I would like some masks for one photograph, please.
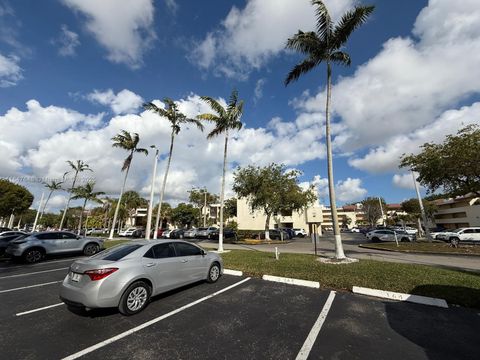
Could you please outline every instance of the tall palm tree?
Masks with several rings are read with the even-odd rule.
[[[93,190],[96,182],[88,182],[83,186],[79,186],[73,189],[73,194],[75,195],[71,198],[75,200],[78,199],[84,199],[84,201],[80,215],[79,223],[78,228],[78,235],[80,235],[82,226],[83,216],[87,202],[92,201],[100,204],[104,203],[97,197],[104,194],[104,192],[94,192]]]
[[[47,199],[44,204],[41,211],[39,218],[39,220],[42,219],[43,216],[47,205],[54,191],[62,189],[61,188],[61,183],[62,185],[63,181],[58,182],[53,180],[49,183],[44,183],[45,187],[46,187],[50,190]]]
[[[151,102],[143,104],[143,107],[147,110],[153,111],[155,113],[159,116],[165,118],[169,121],[171,126],[170,145],[168,160],[166,169],[164,175],[160,196],[156,219],[154,235],[153,234],[154,239],[157,239],[157,230],[159,226],[160,216],[164,196],[172,155],[175,136],[181,131],[181,125],[185,125],[192,124],[202,131],[203,131],[203,126],[201,122],[195,119],[187,118],[184,114],[180,112],[176,103],[171,98],[164,98],[163,102],[164,102],[166,106],[165,109],[157,106]],[[145,238],[149,240],[151,229],[147,229]],[[153,204],[148,205],[153,207]]]
[[[134,153],[142,153],[148,156],[148,150],[143,148],[139,148],[138,144],[140,140],[138,133],[134,133],[132,134],[125,130],[122,130],[120,134],[118,134],[111,139],[113,142],[112,146],[123,149],[130,153],[124,161],[121,171],[125,171],[125,175],[119,198],[116,207],[112,224],[110,232],[109,239],[113,239],[113,236],[117,219],[121,201],[125,188],[126,182],[133,157]]]
[[[358,6],[344,14],[337,24],[333,23],[329,13],[323,1],[313,0],[311,5],[315,6],[316,20],[316,32],[306,32],[300,31],[287,41],[286,47],[304,54],[306,57],[291,70],[285,80],[285,85],[296,80],[302,75],[307,73],[321,63],[326,63],[327,69],[326,130],[326,138],[328,173],[329,192],[332,220],[333,220],[336,252],[335,259],[345,259],[343,250],[337,213],[334,186],[330,125],[331,78],[332,74],[332,64],[349,66],[351,62],[350,56],[343,49],[350,35],[358,28],[367,21],[368,17],[374,11],[374,6]]]
[[[242,123],[240,119],[242,115],[244,102],[238,100],[238,92],[234,89],[230,96],[229,101],[226,107],[224,107],[216,100],[207,96],[202,96],[201,99],[210,105],[211,109],[215,112],[213,114],[209,113],[203,114],[197,116],[198,119],[212,121],[215,125],[214,129],[207,135],[207,139],[213,138],[225,132],[224,154],[220,200],[220,220],[219,243],[218,251],[223,252],[223,223],[224,203],[225,181],[229,132],[231,130],[240,130],[242,127]]]
[[[60,229],[61,231],[66,217],[66,216],[70,201],[71,200],[72,192],[75,187],[77,179],[79,173],[86,171],[94,171],[88,167],[90,166],[81,160],[77,160],[76,163],[75,163],[71,161],[67,161],[67,162],[71,168],[71,170],[65,173],[64,177],[68,174],[73,171],[75,175],[74,176],[72,185],[69,192],[70,192],[62,217],[60,224]]]

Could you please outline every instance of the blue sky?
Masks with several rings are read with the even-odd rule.
[[[59,178],[67,170],[65,160],[83,159],[93,167],[98,189],[114,195],[121,186],[120,164],[125,154],[111,148],[110,138],[121,129],[138,132],[145,147],[157,143],[165,156],[168,146],[169,130],[166,122],[142,110],[140,103],[170,97],[179,102],[183,111],[190,116],[209,110],[198,97],[204,95],[226,99],[234,87],[245,101],[244,128],[232,139],[229,157],[231,163],[227,184],[231,184],[234,166],[251,164],[264,165],[274,161],[303,171],[302,182],[313,182],[318,186],[320,197],[326,203],[326,167],[324,143],[324,103],[325,67],[321,66],[287,87],[283,85],[284,78],[300,57],[283,49],[285,41],[299,29],[313,30],[313,8],[308,0],[262,0],[205,2],[172,0],[159,1],[143,0],[84,0],[10,1],[0,0],[0,151],[0,177],[32,176],[42,178]],[[366,196],[382,196],[389,202],[398,202],[414,196],[412,177],[397,167],[401,153],[417,152],[421,143],[440,140],[467,123],[479,123],[480,8],[477,0],[467,0],[454,7],[449,0],[364,1],[338,0],[325,2],[335,18],[356,4],[373,4],[377,7],[369,21],[352,35],[346,49],[353,61],[350,68],[335,67],[333,89],[335,172],[339,204],[362,200]],[[175,146],[173,165],[166,196],[170,202],[183,201],[192,186],[207,186],[211,192],[218,192],[220,183],[222,138],[209,142],[196,129],[184,129]],[[147,194],[150,186],[152,157],[135,159],[128,187]],[[65,193],[58,193],[52,201],[51,210],[59,209],[65,200]],[[38,197],[42,190],[38,183],[23,179],[23,183]],[[164,155],[159,165],[158,184],[165,168]],[[464,51],[472,53],[466,60]]]

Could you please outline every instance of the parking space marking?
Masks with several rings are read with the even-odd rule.
[[[21,316],[29,314],[40,311],[63,305],[64,305],[63,301],[62,303],[59,303],[43,307],[27,311],[15,314],[17,316]]]
[[[169,317],[218,295],[242,284],[246,282],[252,278],[248,277],[227,287],[213,293],[204,297],[158,317],[124,332],[117,335],[109,339],[103,341],[78,352],[68,356],[61,360],[71,360],[76,359],[80,357],[96,350],[132,334],[150,326],[156,323]]]
[[[319,316],[314,324],[301,349],[296,358],[296,360],[305,360],[307,359],[317,337],[320,331],[327,316],[336,294],[334,291],[331,291],[323,308]]]
[[[27,267],[32,267],[43,266],[56,263],[65,262],[71,261],[72,262],[76,260],[86,258],[85,256],[80,256],[82,257],[77,257],[59,260],[46,261],[38,263],[15,266],[6,266],[0,267],[0,269],[9,269],[7,270],[13,269],[17,269],[19,268],[24,269]]]
[[[40,271],[27,273],[21,274],[12,275],[0,277],[0,279],[12,278],[38,274],[43,273],[58,271],[63,270],[69,269],[69,267],[62,267],[64,268],[60,268],[47,270]]]
[[[62,281],[54,281],[50,282],[27,286],[10,289],[5,290],[1,290],[0,293],[5,293],[20,290],[32,288],[37,287],[45,286],[53,284],[59,283]]]

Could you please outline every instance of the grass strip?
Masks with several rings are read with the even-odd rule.
[[[446,269],[420,265],[385,262],[366,260],[361,260],[357,263],[342,265],[323,264],[316,260],[314,255],[304,254],[281,254],[279,261],[275,260],[274,254],[263,252],[257,252],[238,250],[233,250],[228,253],[222,254],[226,268],[243,271],[246,276],[260,277],[265,274],[315,281],[319,281],[322,288],[351,291],[353,286],[357,286],[420,295],[445,299],[449,303],[467,307],[480,308],[480,274],[474,272]]]
[[[360,247],[365,248],[390,251],[412,253],[446,254],[453,255],[467,255],[480,256],[480,246],[476,245],[461,244],[457,249],[448,245],[450,244],[442,243],[415,242],[411,243],[399,243],[398,248],[395,243],[375,243],[361,244]]]

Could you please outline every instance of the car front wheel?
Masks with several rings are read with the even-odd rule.
[[[456,247],[459,245],[460,239],[458,237],[454,237],[450,239],[450,242],[452,246]]]
[[[141,281],[137,281],[130,285],[124,293],[121,298],[119,306],[119,310],[121,314],[126,315],[133,315],[138,313],[144,309],[148,304],[150,297],[151,293],[151,289],[145,282]]]
[[[42,260],[44,256],[44,254],[43,250],[36,248],[32,249],[28,249],[23,255],[23,259],[28,263],[34,263],[38,262]]]
[[[209,270],[207,280],[208,283],[213,283],[217,281],[219,279],[220,275],[220,267],[218,263],[213,263],[215,264],[212,264]]]

